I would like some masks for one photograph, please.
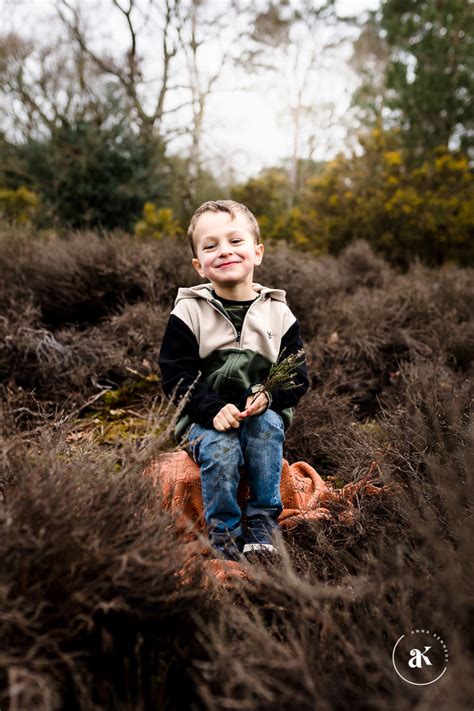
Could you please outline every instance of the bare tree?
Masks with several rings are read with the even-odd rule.
[[[344,38],[330,31],[338,26],[338,20],[332,0],[328,0],[317,7],[309,0],[297,0],[295,7],[295,16],[288,43],[284,50],[286,58],[282,73],[285,78],[285,86],[288,103],[286,113],[289,120],[292,139],[289,160],[289,168],[290,192],[288,198],[288,208],[292,208],[305,179],[308,167],[314,160],[316,151],[323,153],[327,146],[325,136],[336,118],[333,103],[323,98],[322,83],[322,76],[328,61],[334,61],[331,51],[343,42]]]
[[[96,115],[102,102],[101,97],[104,91],[103,83],[80,48],[72,52],[67,42],[63,40],[55,40],[40,47],[12,32],[0,38],[0,68],[2,111],[15,135],[30,136],[41,136],[71,122],[72,117]]]
[[[217,11],[201,0],[190,0],[187,4],[181,3],[179,10],[178,36],[181,50],[185,60],[191,100],[191,121],[189,127],[189,136],[190,142],[188,167],[183,198],[185,203],[185,210],[190,211],[194,201],[202,160],[202,144],[205,114],[209,98],[214,91],[219,90],[224,92],[237,87],[217,86],[226,67],[238,64],[240,47],[248,34],[248,29],[229,31],[231,14],[236,12],[238,6],[236,2],[218,7]],[[207,64],[201,55],[204,48],[212,45],[214,53],[213,64]]]
[[[318,26],[327,24],[333,15],[333,0],[326,0],[315,8],[313,0],[260,0],[126,0],[108,0],[112,16],[122,24],[125,49],[106,43],[95,35],[96,20],[88,3],[77,0],[56,0],[56,8],[63,32],[60,39],[40,46],[11,35],[0,42],[0,76],[3,80],[5,104],[22,119],[26,131],[51,130],[81,115],[104,120],[104,113],[113,111],[104,99],[111,94],[118,99],[113,106],[145,137],[156,137],[168,148],[167,155],[170,161],[170,145],[184,157],[185,172],[181,193],[186,212],[194,203],[203,163],[203,150],[210,98],[218,92],[235,91],[239,83],[255,81],[263,73],[273,72],[276,84],[286,81],[282,103],[291,126],[292,142],[289,158],[292,190],[288,206],[293,204],[302,180],[301,165],[313,157],[324,127],[332,120],[331,108],[319,99],[315,90],[327,45],[317,37]]]
[[[272,1],[255,16],[251,40],[242,56],[242,66],[252,73],[264,70],[267,76],[273,76],[273,85],[279,97],[278,102],[280,116],[289,129],[290,144],[287,161],[290,190],[288,194],[288,209],[293,206],[317,150],[323,153],[326,146],[326,136],[335,119],[334,104],[323,98],[323,93],[320,89],[322,74],[328,61],[334,61],[336,57],[330,57],[330,52],[346,40],[341,35],[334,0],[321,0],[318,5],[312,0],[293,0],[284,3]]]
[[[180,0],[165,0],[161,9],[160,40],[157,44],[156,54],[161,56],[161,65],[159,75],[159,85],[152,110],[147,109],[145,97],[149,98],[149,92],[143,91],[146,84],[143,68],[144,55],[139,52],[140,35],[137,25],[138,9],[135,0],[128,0],[126,5],[118,0],[112,0],[112,5],[123,18],[128,34],[129,46],[123,58],[116,59],[107,51],[98,51],[93,48],[87,29],[86,21],[79,8],[79,4],[69,0],[59,0],[57,7],[61,21],[80,50],[86,54],[102,74],[113,78],[120,84],[132,105],[141,129],[145,133],[160,132],[164,114],[179,111],[181,104],[165,111],[165,102],[169,91],[174,88],[170,84],[171,64],[177,52],[177,45],[173,30],[173,24],[177,16],[177,7]]]
[[[390,50],[387,42],[380,34],[374,15],[371,13],[366,21],[362,26],[359,36],[354,42],[351,60],[351,64],[359,79],[359,84],[353,96],[353,112],[362,125],[373,125],[383,120],[383,111],[385,107],[385,77],[387,65],[390,59]]]
[[[128,48],[125,56],[119,59],[108,52],[95,50],[87,24],[87,19],[76,0],[58,0],[58,13],[71,38],[102,74],[111,77],[120,84],[131,103],[141,130],[145,133],[156,133],[166,144],[179,137],[187,142],[187,169],[183,189],[183,200],[188,211],[193,203],[202,160],[202,142],[207,104],[210,96],[216,89],[225,68],[239,61],[242,43],[249,32],[249,27],[239,30],[234,20],[242,8],[239,0],[227,0],[223,3],[206,2],[202,0],[166,0],[162,3],[150,2],[146,12],[147,23],[154,23],[158,40],[153,46],[153,65],[156,75],[147,79],[145,69],[145,59],[150,60],[140,48],[143,29],[144,5],[132,0],[111,0],[114,8],[123,17],[128,37]],[[212,48],[212,61],[207,63],[203,56],[203,49]],[[152,84],[157,86],[154,98],[150,100]],[[179,76],[179,82],[170,81],[173,76]]]

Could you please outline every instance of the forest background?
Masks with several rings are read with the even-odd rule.
[[[245,0],[141,2],[81,3],[66,0],[49,5],[54,12],[47,37],[26,29],[2,34],[0,59],[2,130],[0,134],[0,211],[9,222],[31,223],[40,230],[71,228],[122,229],[143,236],[182,235],[195,206],[211,198],[232,198],[246,203],[259,219],[265,239],[284,242],[315,254],[338,254],[353,238],[364,238],[380,254],[404,266],[415,256],[432,265],[452,260],[465,264],[472,259],[473,27],[473,3],[453,0],[437,3],[388,0],[369,12],[349,13],[357,4],[300,0],[250,3]],[[258,164],[239,139],[239,126],[223,125],[215,103],[237,102],[252,113],[257,92],[265,92],[286,136],[257,174],[248,172]],[[254,140],[264,142],[266,133],[255,115]],[[233,142],[222,141],[224,131],[233,132]],[[328,77],[341,89],[327,90]]]

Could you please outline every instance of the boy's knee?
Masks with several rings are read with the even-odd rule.
[[[282,418],[280,414],[273,410],[268,409],[259,415],[252,416],[245,421],[254,429],[261,430],[268,430],[269,428],[276,429],[284,433],[284,426]]]
[[[235,459],[239,459],[241,455],[240,442],[237,434],[235,430],[230,430],[223,432],[218,431],[214,430],[208,430],[200,445],[200,455],[201,459],[207,458],[214,461],[218,460]]]
[[[271,409],[267,409],[263,414],[265,417],[265,421],[281,429],[284,429],[283,421],[281,415],[275,411]]]
[[[226,450],[229,448],[237,447],[239,443],[238,437],[235,430],[229,430],[221,432],[212,428],[206,438],[206,444],[213,447],[220,448],[225,448]]]

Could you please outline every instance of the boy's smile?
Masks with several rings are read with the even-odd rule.
[[[202,214],[197,221],[194,233],[195,248],[197,257],[191,261],[201,277],[209,279],[212,283],[217,294],[226,298],[238,300],[252,299],[255,295],[252,286],[254,267],[262,262],[264,248],[263,244],[257,244],[252,233],[246,216],[237,209],[234,220],[229,213],[208,211]]]

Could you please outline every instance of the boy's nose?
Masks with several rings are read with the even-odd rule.
[[[218,249],[219,256],[224,256],[231,253],[232,249],[230,245],[223,243],[225,244],[221,244],[219,250]]]

